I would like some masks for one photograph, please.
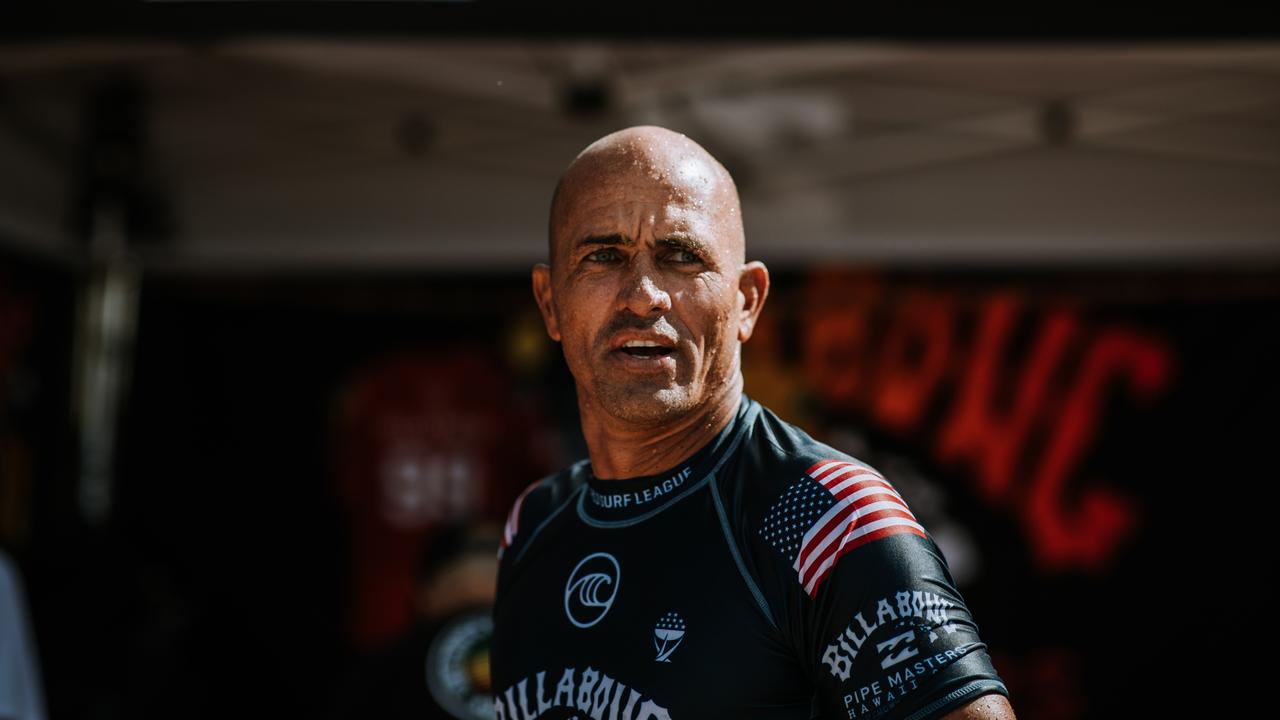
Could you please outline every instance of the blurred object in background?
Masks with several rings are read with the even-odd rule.
[[[459,345],[438,351],[406,352],[376,362],[355,373],[342,389],[339,407],[336,468],[349,539],[350,637],[357,648],[370,649],[403,632],[410,623],[415,594],[415,567],[425,539],[436,526],[461,516],[500,521],[520,491],[549,471],[548,420],[532,408],[516,403],[512,376],[483,352]]]
[[[63,654],[48,649],[61,647],[59,629],[74,622],[51,604],[51,588],[72,573],[50,574],[50,560],[57,545],[55,538],[69,538],[78,517],[68,485],[59,481],[68,477],[72,452],[68,417],[74,282],[63,269],[12,254],[0,247],[0,577],[0,700],[0,718],[44,718],[50,691],[50,669],[56,677]],[[68,501],[57,518],[47,511],[64,498]]]
[[[686,133],[722,158],[738,183],[752,255],[779,269],[826,263],[940,267],[1181,267],[1275,260],[1280,207],[1273,199],[1280,151],[1275,135],[1280,45],[1271,40],[1033,44],[751,40],[625,42],[480,38],[464,39],[228,36],[192,44],[177,40],[47,41],[0,48],[0,243],[75,263],[86,261],[85,227],[122,228],[144,273],[219,276],[306,273],[516,273],[545,256],[546,210],[558,173],[587,142],[618,127],[652,122]],[[86,193],[114,211],[91,213]]]
[[[18,431],[22,427],[19,417],[29,411],[38,395],[38,377],[20,361],[29,344],[33,327],[37,322],[35,300],[13,290],[8,273],[0,271],[0,547],[18,547],[24,545],[28,537],[30,520],[28,505],[34,490],[32,486],[29,445]]]
[[[364,658],[342,687],[335,706],[334,720],[488,720],[493,714],[489,669],[489,647],[492,630],[492,605],[497,572],[496,549],[499,537],[496,525],[457,520],[441,524],[425,544],[415,578],[415,614],[410,628],[384,647]]]
[[[27,601],[19,575],[7,554],[0,548],[0,718],[7,720],[44,720],[45,712],[42,683],[35,643],[28,620]]]

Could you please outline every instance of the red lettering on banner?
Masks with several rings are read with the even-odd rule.
[[[1044,563],[1056,567],[1075,565],[1093,567],[1104,561],[1111,551],[1132,527],[1136,519],[1132,502],[1107,488],[1094,488],[1083,492],[1076,507],[1069,507],[1064,497],[1067,482],[1078,461],[1092,444],[1100,422],[1100,407],[1113,380],[1128,379],[1128,387],[1144,399],[1151,399],[1166,387],[1171,371],[1171,358],[1162,345],[1124,329],[1109,329],[1091,341],[1068,392],[1061,415],[1053,424],[1045,453],[1032,478],[1026,510],[1026,521],[1036,540],[1037,554]]]
[[[818,305],[824,310],[807,317],[801,332],[805,374],[829,401],[841,406],[852,407],[859,405],[866,381],[872,338],[871,318],[880,298],[880,286],[877,280],[863,275],[833,274],[816,274],[809,285],[809,301]]]
[[[938,388],[950,368],[955,320],[954,298],[936,292],[914,291],[903,298],[888,329],[878,357],[872,412],[881,424],[895,430],[907,430],[921,423]]]
[[[806,375],[830,402],[840,405],[850,406],[857,405],[858,393],[866,375],[850,365],[862,356],[859,343],[867,334],[864,320],[858,316],[832,313],[815,317],[806,326],[803,332],[803,339]]]
[[[1089,331],[1071,307],[1032,312],[1027,297],[1009,292],[990,295],[973,304],[962,304],[954,294],[936,290],[908,290],[890,307],[881,307],[885,295],[874,277],[819,274],[808,287],[801,329],[804,370],[810,385],[831,408],[862,411],[876,425],[901,434],[922,434],[939,462],[969,468],[976,492],[994,506],[1015,508],[1039,563],[1050,568],[1098,568],[1135,527],[1139,513],[1133,502],[1107,486],[1073,487],[1079,479],[1073,475],[1093,445],[1102,421],[1101,406],[1119,381],[1140,399],[1150,399],[1164,390],[1172,370],[1172,353],[1164,343],[1119,326]],[[1015,348],[1020,329],[1028,329],[1026,350]]]
[[[1064,353],[1077,334],[1076,319],[1065,311],[1056,312],[1042,322],[1028,359],[1019,371],[1005,365],[1013,330],[1026,302],[1012,295],[997,295],[983,303],[968,367],[960,377],[956,400],[941,430],[936,447],[937,457],[944,462],[968,460],[976,467],[977,490],[990,501],[1001,501],[1011,490],[1022,451],[1047,402],[1050,379],[1061,364]],[[1001,411],[996,401],[1002,396],[1009,397],[1009,409]]]

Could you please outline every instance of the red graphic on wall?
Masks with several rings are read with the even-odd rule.
[[[879,429],[921,439],[938,465],[959,469],[972,480],[974,491],[990,504],[1016,512],[1037,562],[1047,569],[1099,568],[1134,530],[1141,512],[1135,501],[1108,485],[1105,478],[1080,478],[1079,469],[1102,430],[1104,404],[1117,397],[1132,404],[1153,400],[1167,389],[1173,369],[1173,352],[1164,340],[1123,324],[1089,326],[1076,306],[1037,304],[1016,291],[990,292],[971,296],[932,287],[897,290],[891,298],[877,276],[853,273],[817,273],[808,282],[798,319],[803,371],[812,392],[831,409],[857,411]]]
[[[357,373],[341,392],[336,444],[339,491],[347,522],[350,552],[350,636],[358,647],[369,648],[395,637],[411,623],[416,565],[426,537],[440,522],[463,517],[499,522],[521,489],[551,470],[545,422],[540,422],[532,409],[516,401],[511,380],[498,364],[479,351],[409,353],[382,361]]]

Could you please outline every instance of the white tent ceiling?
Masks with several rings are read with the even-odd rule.
[[[259,39],[194,44],[52,43],[0,48],[0,243],[73,257],[83,245],[67,230],[85,94],[109,72],[131,71],[144,87],[149,128],[149,172],[173,209],[174,233],[169,242],[137,248],[146,266],[159,270],[451,268],[502,269],[525,266],[543,253],[546,205],[559,171],[589,141],[618,127],[649,122],[682,130],[717,154],[740,181],[751,254],[781,264],[829,259],[886,263],[1234,263],[1280,259],[1280,44],[1021,46],[855,43],[376,41]]]

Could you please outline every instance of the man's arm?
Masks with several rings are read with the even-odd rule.
[[[987,697],[1008,694],[992,664],[973,618],[955,586],[942,554],[889,482],[875,470],[855,460],[823,460],[811,465],[802,479],[779,494],[760,521],[760,537],[784,562],[771,565],[779,580],[792,588],[779,593],[787,612],[795,612],[798,646],[812,672],[819,710],[824,716],[904,718],[919,715],[997,720],[1014,718],[1006,703]]]
[[[941,720],[1016,720],[1014,713],[1007,699],[1002,695],[993,693],[978,698],[944,716]]]

